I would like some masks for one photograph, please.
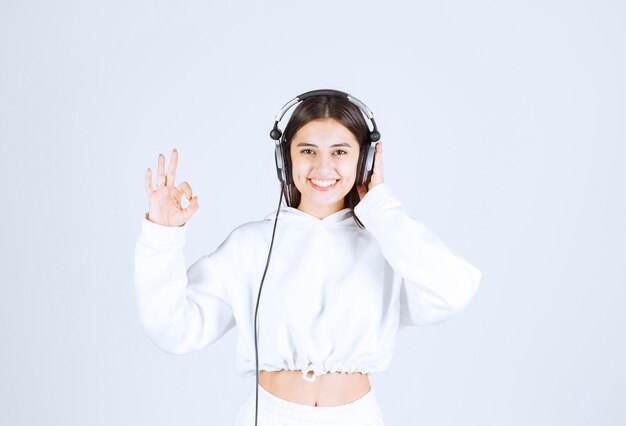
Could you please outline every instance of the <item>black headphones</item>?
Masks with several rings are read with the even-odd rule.
[[[278,123],[289,109],[300,102],[311,97],[333,95],[343,97],[358,107],[367,118],[371,121],[373,128],[369,135],[369,146],[361,148],[358,163],[356,184],[360,186],[366,184],[371,176],[375,151],[375,145],[381,136],[377,129],[371,110],[362,102],[347,93],[330,89],[323,89],[319,90],[315,90],[304,93],[294,98],[285,104],[276,116],[274,125],[269,137],[275,141],[275,155],[277,174],[281,183],[287,184],[291,184],[291,173],[288,169],[285,159],[289,156],[286,140],[281,142],[282,132],[278,127]]]

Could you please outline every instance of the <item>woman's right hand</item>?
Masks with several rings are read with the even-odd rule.
[[[183,226],[189,219],[199,208],[198,197],[192,197],[192,189],[189,183],[184,181],[175,187],[175,176],[178,158],[178,152],[174,148],[172,155],[167,174],[165,174],[165,157],[159,153],[157,175],[157,187],[153,190],[152,183],[152,171],[148,167],[145,178],[145,186],[149,201],[149,206],[148,219],[157,224],[167,226]],[[181,201],[183,193],[189,202],[188,208],[182,208]]]

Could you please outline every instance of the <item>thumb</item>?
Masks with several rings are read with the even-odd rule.
[[[188,208],[193,213],[195,213],[199,208],[198,197],[196,194],[190,201]]]
[[[184,209],[183,210],[184,215],[186,220],[189,220],[199,209],[198,197],[194,196],[190,201],[189,205]]]

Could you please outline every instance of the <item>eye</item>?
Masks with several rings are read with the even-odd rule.
[[[300,152],[304,154],[314,153],[313,152],[311,149],[305,148],[306,149],[302,149]]]
[[[346,155],[347,153],[347,151],[340,149],[339,149],[334,152],[338,154],[339,155]]]

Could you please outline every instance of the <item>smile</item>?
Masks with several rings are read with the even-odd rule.
[[[337,182],[338,182],[338,179],[308,179],[308,180],[315,189],[322,191],[326,191],[331,189],[335,187]]]

